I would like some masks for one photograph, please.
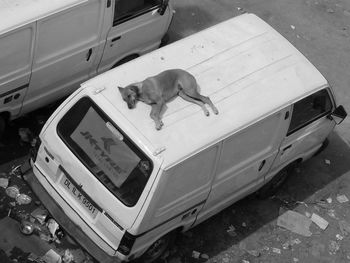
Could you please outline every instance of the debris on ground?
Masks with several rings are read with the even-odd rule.
[[[312,222],[313,222],[317,225],[323,230],[325,230],[328,226],[329,223],[325,219],[318,215],[314,213],[313,213],[311,217]]]
[[[329,253],[332,255],[336,254],[340,248],[340,246],[337,242],[332,240],[329,245]]]
[[[74,261],[74,257],[70,250],[68,249],[66,249],[63,256],[62,257],[62,262],[65,263],[70,263]]]
[[[7,178],[0,178],[0,187],[7,189],[6,188],[8,187],[9,183],[9,179]]]
[[[52,249],[51,249],[40,259],[46,263],[61,263],[62,261],[61,256]]]
[[[19,136],[22,142],[26,142],[30,143],[33,140],[34,136],[32,132],[29,128],[19,128],[18,133]]]
[[[5,191],[6,193],[9,197],[14,199],[20,194],[18,186],[14,185],[13,186],[7,187]]]
[[[281,249],[277,248],[272,248],[272,252],[276,253],[277,254],[281,254]]]
[[[17,195],[16,198],[16,202],[20,205],[25,205],[31,203],[32,198],[31,197],[27,195],[22,193],[22,194]]]
[[[299,234],[303,236],[310,237],[312,234],[309,228],[312,222],[311,219],[297,212],[290,210],[288,210],[277,218],[277,225],[293,232]]]
[[[31,216],[37,220],[40,224],[44,224],[45,221],[48,215],[48,211],[42,207],[39,207],[37,208],[33,211],[31,212]]]
[[[195,251],[192,251],[192,257],[196,259],[198,259],[199,258],[201,253],[197,251],[193,250]]]
[[[325,164],[330,165],[331,163],[331,161],[327,159],[325,159]]]
[[[237,236],[236,229],[233,225],[230,225],[228,229],[226,231],[230,236],[235,237]]]
[[[336,198],[339,203],[345,203],[349,201],[349,200],[346,195],[342,194],[344,195],[338,195]]]
[[[346,235],[350,234],[350,225],[347,221],[343,220],[342,220],[338,222],[341,233],[344,236],[348,236]]]
[[[258,250],[251,247],[248,247],[247,243],[243,241],[241,243],[240,241],[239,248],[242,250],[255,257],[259,257],[261,253]]]
[[[300,239],[296,238],[296,239],[289,240],[285,242],[282,246],[282,248],[286,250],[287,249],[289,249],[293,247],[293,245],[299,244],[301,243]]]

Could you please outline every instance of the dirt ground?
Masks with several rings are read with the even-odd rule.
[[[341,203],[336,199],[340,194],[350,198],[350,120],[349,117],[331,134],[329,147],[318,156],[305,162],[291,174],[288,180],[282,188],[274,197],[263,200],[250,196],[233,205],[185,234],[178,237],[174,245],[160,262],[176,263],[199,262],[243,262],[350,262],[350,202]],[[170,42],[175,41],[215,24],[245,12],[255,13],[270,24],[291,42],[311,60],[330,82],[334,89],[339,103],[343,104],[350,114],[350,79],[349,75],[350,61],[350,0],[302,0],[298,1],[282,0],[175,0],[176,14],[169,32]],[[5,147],[0,148],[0,175],[11,178],[20,186],[20,178],[8,175],[12,167],[20,163],[30,149],[26,143],[19,143],[18,131],[19,127],[29,127],[34,133],[38,132],[49,111],[45,109],[13,123],[5,137]],[[323,230],[313,222],[310,226],[311,236],[305,237],[277,225],[277,218],[289,209],[310,217],[314,213],[320,216],[328,222],[327,228]],[[8,251],[14,255],[11,261],[26,262],[24,257],[20,258],[21,251],[14,249],[13,243],[18,245],[33,242],[20,235],[12,235],[12,240],[5,240],[3,231],[0,240],[0,262],[10,262],[3,252]],[[6,219],[9,211],[9,199],[0,188],[0,220]],[[40,253],[49,249],[46,243],[40,245],[34,250]],[[18,211],[30,208],[17,206]],[[37,206],[32,203],[32,209]]]

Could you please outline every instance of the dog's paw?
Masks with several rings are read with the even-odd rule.
[[[214,109],[213,110],[214,114],[217,115],[219,114],[219,112],[216,108]]]
[[[163,125],[164,125],[162,121],[158,122],[160,123],[156,123],[156,129],[159,130],[161,129]]]

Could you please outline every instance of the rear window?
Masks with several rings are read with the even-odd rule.
[[[60,137],[69,148],[102,184],[121,201],[128,206],[132,206],[136,204],[153,169],[153,165],[150,159],[108,118],[104,112],[95,105],[90,98],[84,97],[75,104],[65,115],[58,124],[57,131]]]

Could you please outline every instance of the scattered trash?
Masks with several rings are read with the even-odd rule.
[[[15,198],[20,194],[18,186],[14,185],[14,186],[7,187],[5,191],[8,196],[12,198]]]
[[[311,217],[311,213],[310,213],[306,211],[305,214],[306,217],[310,218]]]
[[[332,8],[328,8],[327,11],[329,13],[334,13],[335,12]]]
[[[65,263],[70,263],[74,261],[74,257],[72,253],[71,253],[69,249],[66,249],[63,256],[62,257],[62,262]]]
[[[346,195],[338,195],[336,198],[339,203],[344,203],[349,201],[349,200]]]
[[[48,211],[45,209],[41,207],[36,208],[33,212],[32,210],[31,216],[37,220],[38,220],[40,224],[44,224],[45,221],[47,216],[48,216]]]
[[[201,253],[197,251],[192,251],[192,257],[198,259],[199,258]]]
[[[311,217],[311,220],[323,230],[325,230],[327,227],[329,223],[324,219],[318,215],[314,213],[313,213]]]
[[[344,238],[345,237],[339,234],[336,234],[336,239],[339,241],[343,240]]]
[[[330,204],[332,203],[332,198],[330,197],[326,199],[327,203]]]
[[[22,234],[26,235],[30,235],[32,234],[34,230],[34,226],[31,222],[26,220],[22,220],[20,226],[20,230]]]
[[[350,224],[344,220],[338,222],[341,233],[344,236],[348,236],[346,235],[350,234]]]
[[[290,25],[290,26],[294,31],[296,27],[294,25]]]
[[[340,245],[335,241],[331,241],[329,245],[329,252],[332,256],[333,253],[333,255],[337,253],[337,252],[340,248]]]
[[[331,217],[335,219],[337,219],[335,212],[335,210],[333,209],[329,209],[331,210],[328,210],[327,214]]]
[[[327,202],[329,201],[321,200],[319,201],[317,201],[316,204],[322,208],[327,209],[330,207],[330,203]]]
[[[312,222],[311,219],[301,214],[291,210],[288,210],[277,218],[277,225],[281,227],[285,228],[295,233],[308,237],[312,235],[312,234],[309,229],[310,226]]]
[[[47,224],[46,224],[53,238],[56,236],[56,232],[59,228],[59,225],[54,219],[50,218],[47,222]]]
[[[19,128],[18,133],[20,137],[21,141],[26,142],[30,142],[32,141],[34,137],[33,134],[29,128]]]
[[[9,183],[9,179],[5,178],[0,178],[0,187],[7,189],[5,188],[7,188]]]
[[[293,262],[299,262],[299,259],[297,258],[293,258]]]
[[[24,205],[29,204],[32,200],[33,199],[29,196],[25,194],[20,194],[16,196],[16,202],[20,205]]]
[[[331,161],[327,159],[325,159],[325,164],[330,165],[331,163]]]
[[[230,225],[227,231],[226,229],[226,231],[230,236],[235,237],[237,236],[237,233],[235,232],[236,230],[234,226],[232,225]]]
[[[281,254],[281,249],[277,248],[272,248],[272,251],[277,254]]]
[[[209,256],[206,254],[201,254],[201,256],[200,256],[202,259],[209,260]]]
[[[247,227],[247,225],[244,221],[242,224],[243,227]]]
[[[18,166],[13,166],[10,173],[11,176],[15,176],[19,178],[22,176],[21,165],[16,165]]]
[[[62,261],[62,260],[59,254],[57,253],[52,249],[51,249],[40,259],[46,263],[61,263]]]
[[[243,258],[242,263],[251,263],[247,260],[244,260]]]
[[[290,248],[294,245],[299,244],[301,243],[300,239],[296,238],[297,239],[289,240],[282,245],[282,248],[285,249],[285,250]]]

